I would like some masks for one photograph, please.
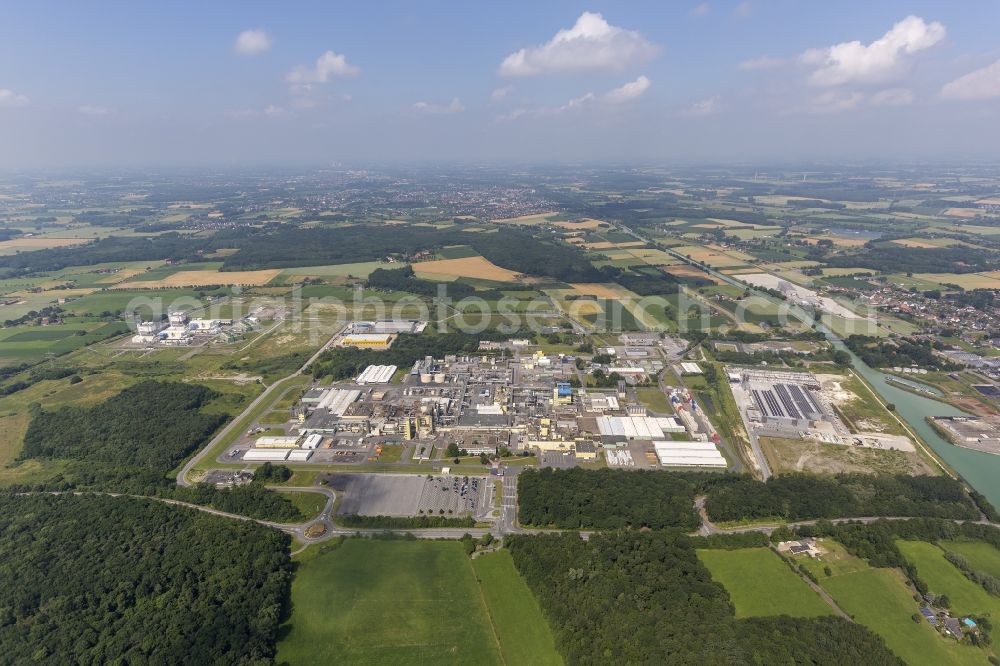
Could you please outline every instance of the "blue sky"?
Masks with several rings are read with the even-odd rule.
[[[732,162],[947,159],[992,159],[1000,148],[1000,2],[749,2],[288,2],[8,2],[0,27],[0,167],[88,165],[364,163],[402,161],[532,161]]]

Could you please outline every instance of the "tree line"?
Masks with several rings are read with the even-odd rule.
[[[930,369],[949,372],[960,370],[965,366],[949,361],[934,353],[934,350],[946,349],[946,345],[940,341],[928,342],[903,338],[891,340],[856,334],[852,334],[844,340],[846,346],[871,367],[879,368],[890,367],[908,367],[914,365]]]
[[[980,514],[976,504],[958,481],[946,476],[873,475],[854,473],[819,475],[804,473],[789,473],[771,477],[764,483],[746,475],[731,476],[707,490],[706,511],[711,519],[717,521],[735,521],[769,519],[796,521],[826,518],[842,518],[872,516],[932,517],[954,519],[977,519]]]
[[[541,468],[525,470],[518,478],[518,516],[522,524],[540,527],[556,527],[564,529],[671,528],[696,529],[700,522],[694,504],[698,476],[643,470],[623,470],[606,468],[597,470]]]

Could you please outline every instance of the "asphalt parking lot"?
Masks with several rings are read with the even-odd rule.
[[[328,485],[342,496],[338,514],[354,514],[366,516],[410,516],[425,515],[464,516],[476,512],[482,494],[487,492],[487,480],[479,477],[410,475],[406,474],[331,474],[326,476]]]

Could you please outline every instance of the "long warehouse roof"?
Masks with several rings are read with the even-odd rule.
[[[660,457],[660,464],[663,466],[690,466],[713,467],[727,467],[725,460],[721,456],[718,458],[703,458],[681,457]]]

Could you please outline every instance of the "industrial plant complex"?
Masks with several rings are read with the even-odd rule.
[[[391,365],[369,365],[349,381],[310,386],[295,400],[278,437],[262,427],[249,430],[222,458],[256,461],[358,464],[379,459],[387,447],[405,447],[408,459],[415,461],[441,458],[448,449],[467,455],[537,455],[545,463],[561,467],[598,462],[626,468],[725,468],[730,464],[718,447],[719,437],[686,387],[651,388],[650,378],[665,366],[659,337],[637,340],[634,333],[626,344],[601,350],[613,360],[602,367],[569,354],[548,355],[510,342],[479,354],[421,358],[407,369]],[[336,337],[333,344],[376,344],[375,336],[394,336],[399,331],[423,330],[420,322],[354,322]],[[587,386],[586,377],[597,371],[622,377],[607,387]],[[662,391],[660,411],[653,412],[639,397],[638,391]],[[674,367],[677,376],[701,373],[698,363],[685,362]]]

